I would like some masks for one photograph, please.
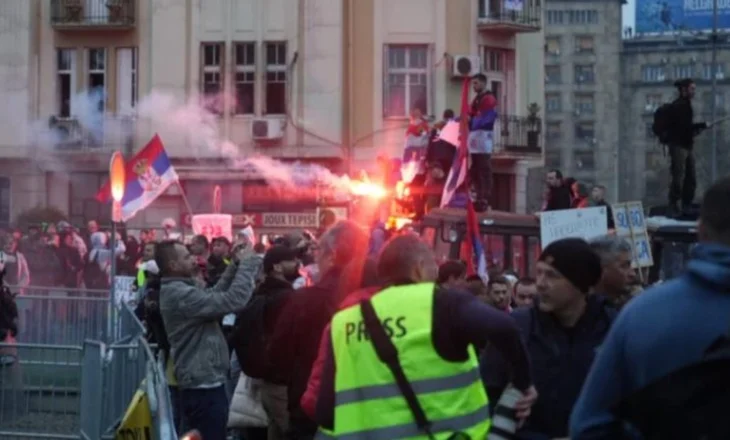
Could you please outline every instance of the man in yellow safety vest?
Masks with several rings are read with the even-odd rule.
[[[479,301],[467,293],[446,290],[435,286],[437,267],[432,251],[418,236],[408,234],[395,237],[384,247],[378,262],[378,274],[387,286],[367,300],[339,312],[333,316],[328,345],[330,351],[325,358],[317,406],[317,421],[323,429],[320,438],[374,439],[427,438],[446,439],[456,433],[462,434],[459,438],[484,439],[490,430],[490,417],[486,392],[480,377],[476,351],[489,342],[511,360],[514,386],[525,394],[516,404],[517,417],[525,418],[537,396],[531,381],[528,358],[515,324],[511,317]]]

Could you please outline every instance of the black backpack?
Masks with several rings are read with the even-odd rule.
[[[89,254],[87,254],[84,269],[84,282],[87,289],[106,289],[110,287],[107,273],[101,268],[96,260],[97,255],[95,255],[93,259],[89,259]]]
[[[670,103],[665,103],[658,107],[654,113],[652,128],[653,134],[659,139],[660,143],[665,144],[669,143],[669,136],[671,128],[671,121],[669,117],[672,104]]]
[[[8,335],[15,337],[18,331],[18,321],[19,315],[15,296],[5,284],[3,280],[4,274],[4,269],[0,274],[0,343],[4,342]]]

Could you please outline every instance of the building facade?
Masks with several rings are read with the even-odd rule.
[[[669,174],[669,157],[652,132],[651,128],[655,111],[661,105],[677,98],[677,91],[673,84],[677,79],[692,78],[696,81],[697,89],[693,106],[696,121],[710,121],[712,117],[712,48],[707,35],[694,36],[672,33],[665,35],[641,35],[623,40],[622,66],[621,155],[621,191],[625,199],[641,200],[650,205],[665,205],[668,200]],[[717,118],[727,117],[730,107],[730,79],[726,73],[730,63],[730,44],[722,36],[717,48],[718,62],[715,69]],[[711,154],[712,136],[711,131],[705,131],[696,138],[694,148],[698,186],[697,196],[711,183],[712,158]],[[730,163],[726,142],[730,137],[729,127],[725,122],[717,125],[718,164],[719,176],[725,175]]]
[[[564,175],[573,177],[588,184],[600,184],[607,187],[609,200],[616,200],[618,195],[618,176],[621,171],[618,166],[620,91],[620,67],[622,0],[580,1],[548,0],[545,4],[545,65],[546,151],[545,155],[546,167],[560,169]]]
[[[437,120],[447,107],[458,111],[462,77],[455,73],[457,60],[469,56],[488,77],[499,102],[500,117],[495,150],[495,207],[521,212],[527,208],[527,170],[542,165],[542,114],[528,109],[544,108],[542,41],[542,13],[537,0],[526,1],[520,10],[504,10],[503,2],[484,0],[199,0],[164,1],[160,0],[32,0],[0,3],[0,12],[8,25],[0,29],[0,95],[13,105],[4,107],[0,165],[0,223],[11,223],[17,214],[36,206],[53,206],[67,212],[74,224],[93,218],[108,219],[108,209],[93,198],[106,177],[110,151],[120,150],[130,157],[158,133],[178,173],[181,185],[175,186],[131,222],[132,226],[158,226],[164,217],[185,218],[188,204],[194,213],[211,212],[213,186],[221,186],[223,211],[264,228],[295,225],[309,228],[317,201],[306,195],[281,198],[267,186],[266,167],[250,163],[250,157],[267,156],[283,162],[301,161],[339,175],[373,167],[377,155],[400,156],[408,113],[416,105]],[[269,213],[296,213],[300,216],[276,216]]]

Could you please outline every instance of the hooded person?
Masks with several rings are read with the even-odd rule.
[[[116,239],[116,247],[113,253],[108,247],[108,235],[104,232],[94,232],[90,238],[91,246],[84,269],[84,281],[87,288],[94,289],[103,289],[109,287],[110,280],[112,256],[117,257],[121,256],[127,250],[122,239]]]
[[[529,418],[521,429],[519,438],[542,439],[563,438],[568,436],[568,423],[571,411],[577,399],[594,357],[609,330],[616,313],[607,303],[589,292],[600,280],[602,271],[600,258],[585,240],[578,238],[568,238],[553,242],[545,247],[536,265],[536,277],[537,295],[533,307],[516,309],[512,314],[518,326],[532,362],[535,386],[542,397],[535,405]],[[490,397],[498,398],[509,382],[510,372],[495,351],[488,347],[481,361],[482,376]]]

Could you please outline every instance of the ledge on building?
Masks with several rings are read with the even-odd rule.
[[[85,29],[94,30],[108,29],[115,30],[122,30],[134,28],[136,24],[136,0],[51,0],[51,12],[50,16],[51,24],[56,30],[81,30]]]
[[[495,155],[541,155],[543,150],[542,119],[538,117],[507,115],[501,115],[495,124],[494,135],[494,149]]]

